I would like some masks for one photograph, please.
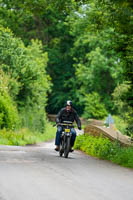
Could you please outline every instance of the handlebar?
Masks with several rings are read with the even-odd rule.
[[[57,125],[66,126],[74,126],[73,123],[74,122],[69,121],[65,121],[62,123],[58,123],[52,126],[59,126]]]
[[[58,123],[57,126],[59,125],[66,126],[73,126],[73,123]]]

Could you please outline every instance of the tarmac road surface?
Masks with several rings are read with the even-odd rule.
[[[110,163],[111,162],[96,159],[86,155],[81,152],[77,151],[72,152],[68,159],[63,158],[59,157],[58,153],[54,151],[54,142],[44,143],[40,145],[36,146],[17,147],[7,146],[0,146],[0,200],[133,200],[133,170],[121,167]]]

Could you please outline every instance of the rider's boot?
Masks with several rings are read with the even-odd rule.
[[[71,152],[75,151],[74,150],[71,146],[70,151]]]
[[[56,146],[55,151],[59,151],[59,146]]]

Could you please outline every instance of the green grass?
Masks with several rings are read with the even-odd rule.
[[[31,132],[29,129],[25,128],[22,129],[18,131],[6,130],[7,129],[0,130],[0,144],[5,145],[11,145],[24,146],[28,144],[34,144],[53,139],[55,136],[56,128],[53,127],[51,123],[47,123],[46,126],[45,132],[43,133]]]
[[[133,168],[133,147],[121,147],[119,143],[118,142],[112,143],[108,138],[98,137],[91,136],[87,135],[81,135],[77,137],[74,148],[77,149],[81,150],[88,154],[89,155],[100,158],[101,159],[108,160],[112,162],[120,165],[126,167]]]

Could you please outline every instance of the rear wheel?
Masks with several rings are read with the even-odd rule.
[[[70,137],[66,137],[66,140],[64,148],[64,157],[67,158],[70,151],[70,140],[71,138]]]

